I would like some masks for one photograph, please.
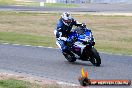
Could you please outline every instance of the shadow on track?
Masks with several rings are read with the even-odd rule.
[[[63,61],[67,64],[75,65],[82,66],[88,66],[92,67],[90,66],[97,67],[91,64],[91,63],[87,61],[86,63],[86,61],[84,62],[79,61],[73,62]],[[100,67],[105,67],[102,65],[100,65]]]

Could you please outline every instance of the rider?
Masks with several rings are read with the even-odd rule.
[[[71,32],[71,30],[74,24],[76,26],[80,26],[84,25],[80,23],[73,18],[72,17],[70,13],[66,12],[65,12],[61,15],[61,19],[60,17],[58,24],[57,25],[56,31],[55,29],[55,34],[59,44],[62,50],[62,52],[63,54],[70,53],[70,51],[64,40],[59,39],[62,37],[68,38],[68,37]],[[66,42],[72,42],[72,40],[67,39]]]

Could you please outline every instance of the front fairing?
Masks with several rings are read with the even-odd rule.
[[[82,42],[83,44],[84,42],[84,45],[88,44],[92,42],[93,42],[93,36],[91,31],[87,30],[86,32],[85,30],[85,33],[78,36],[78,41]]]
[[[92,45],[94,41],[93,42],[94,39],[91,31],[90,30],[86,30],[83,34],[77,34],[76,32],[72,32],[69,37],[70,37],[71,40],[73,37],[77,37],[77,39],[72,48],[72,51],[77,54],[80,55],[81,55],[85,47],[88,46],[92,47],[94,45]]]

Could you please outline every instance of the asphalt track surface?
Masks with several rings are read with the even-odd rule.
[[[84,5],[79,6],[81,7],[71,8],[56,8],[42,7],[35,7],[21,6],[0,6],[0,11],[11,11],[9,10],[14,11],[55,11],[62,12],[66,11],[73,12],[123,12],[127,13],[125,12],[130,13],[132,12],[132,4],[86,4]]]
[[[81,70],[83,66],[87,72],[88,70],[90,79],[128,79],[132,80],[132,56],[115,55],[109,54],[100,53],[102,59],[102,63],[100,67],[96,67],[94,66],[89,62],[80,61],[78,60],[74,63],[70,63],[64,58],[59,49],[47,48],[43,48],[28,46],[14,45],[6,44],[8,45],[2,44],[0,44],[0,70],[13,71],[11,72],[30,74],[32,75],[55,80],[72,83],[79,84],[78,80],[77,80],[80,75],[81,75]],[[89,5],[89,7],[82,6],[81,8],[65,8],[67,9],[61,8],[53,8],[35,7],[15,6],[0,6],[0,11],[59,11],[82,12],[128,12],[132,12],[132,4],[121,4],[117,5],[105,4],[95,4],[93,5]],[[98,88],[111,88],[112,87],[97,87]],[[115,87],[115,88],[127,88],[127,87],[119,87]],[[128,86],[128,88],[131,88],[131,86]],[[88,88],[92,88],[94,87],[90,87]],[[113,85],[112,88],[114,87]]]
[[[83,61],[77,60],[76,62],[72,63],[69,62],[64,58],[59,49],[50,48],[46,48],[42,47],[43,48],[32,46],[13,45],[7,44],[0,44],[0,69],[9,71],[13,71],[13,72],[29,74],[45,78],[66,82],[77,84],[79,84],[78,79],[79,76],[81,76],[81,70],[83,66],[85,70],[89,72],[89,78],[94,79],[128,79],[132,80],[132,56],[115,55],[109,54],[100,53],[102,59],[102,63],[100,67],[96,67],[91,64],[91,63],[87,61]],[[123,87],[118,87],[121,88]]]

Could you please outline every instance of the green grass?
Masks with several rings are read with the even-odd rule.
[[[0,0],[0,5],[11,5],[15,3],[14,0]]]
[[[17,80],[13,79],[8,79],[4,80],[0,80],[0,88],[32,88],[31,83],[24,81]],[[36,88],[37,88],[37,87],[36,86]]]
[[[35,83],[31,83],[28,81],[26,81],[14,79],[10,78],[12,79],[6,79],[0,80],[0,88],[63,88],[58,85],[56,84],[41,84],[37,83],[33,82]],[[74,88],[72,87],[68,86],[70,87],[68,88]]]
[[[75,86],[75,87],[74,86],[66,85],[61,85],[54,83],[48,84],[45,82],[36,82],[36,81],[32,79],[33,80],[29,79],[30,80],[27,79],[26,81],[22,80],[19,79],[18,81],[16,77],[15,79],[13,78],[3,77],[6,79],[1,79],[0,82],[0,88],[74,88],[79,88],[79,86]]]
[[[107,52],[112,54],[124,54],[124,55],[132,55],[132,51],[131,48],[130,48],[127,46],[127,42],[126,43],[125,42],[122,44],[121,45],[124,45],[124,46],[121,46],[117,43],[116,42],[118,42],[118,41],[115,41],[114,42],[112,41],[111,43],[110,41],[105,41],[105,42],[104,41],[98,41],[97,39],[95,47],[98,49],[98,51],[101,51],[101,52]],[[125,47],[124,47],[125,46]]]
[[[45,6],[48,7],[59,7],[68,8],[75,7],[79,7],[79,5],[75,4],[70,4],[58,3],[45,3]]]
[[[6,42],[11,43],[15,43],[24,44],[28,44],[36,46],[40,45],[41,46],[51,47],[55,47],[56,45],[55,46],[55,41],[54,37],[46,36],[38,36],[34,35],[22,34],[10,32],[0,32],[0,42],[3,43],[8,43]]]
[[[26,1],[22,1],[8,0],[0,0],[0,5],[17,5],[30,6],[40,6],[40,2],[33,2],[35,1],[28,2],[29,1],[27,0],[27,2]],[[76,4],[72,4],[58,3],[44,3],[44,6],[47,7],[54,7],[52,8],[56,7],[54,8],[61,8],[59,7],[64,8],[69,8],[78,7],[80,6]]]
[[[79,7],[79,5],[75,4],[71,4],[57,3],[44,3],[44,7],[51,7],[55,8],[53,7],[58,8],[59,7],[64,8],[68,8]],[[22,2],[20,3],[20,2],[15,4],[19,5],[30,6],[40,6],[40,2]]]

